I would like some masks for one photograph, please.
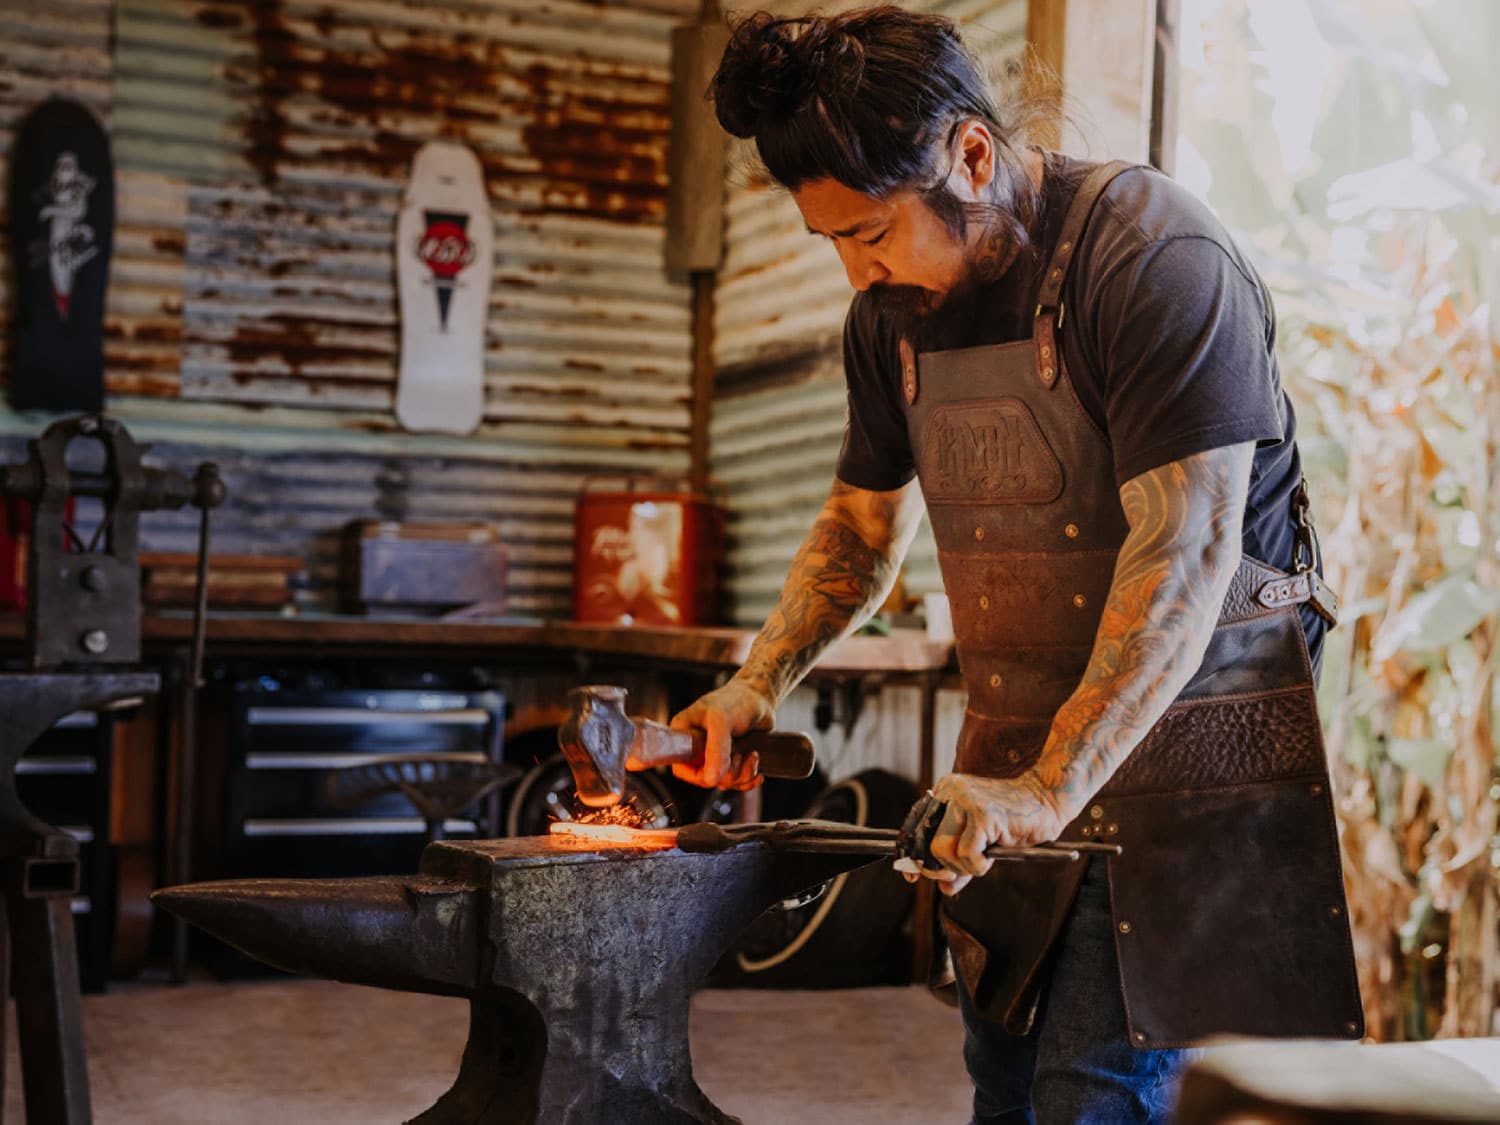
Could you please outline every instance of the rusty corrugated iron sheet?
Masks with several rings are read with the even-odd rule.
[[[497,220],[497,278],[487,352],[487,424],[546,423],[594,426],[647,448],[679,444],[688,426],[688,292],[660,270],[669,94],[669,28],[693,10],[687,5],[364,3],[335,6],[280,0],[122,0],[118,32],[120,151],[124,160],[188,182],[185,248],[188,265],[181,330],[181,397],[378,414],[390,410],[398,345],[391,243],[400,189],[417,146],[436,135],[463,139],[480,155]]]
[[[731,498],[728,528],[729,616],[735,624],[759,626],[776,602],[790,562],[830,489],[844,425],[845,397],[842,379],[813,379],[736,395],[717,403],[711,431],[713,474]],[[935,548],[925,517],[902,570],[905,589],[912,596],[942,589]]]
[[[842,434],[845,412],[839,341],[851,291],[834,250],[809,234],[792,200],[755,171],[753,154],[743,145],[732,158],[726,220],[726,257],[716,294],[715,358],[721,382],[710,442],[712,471],[726,486],[730,507],[729,598],[735,622],[756,626],[774,605],[789,564],[828,490]],[[904,6],[936,11],[960,21],[967,41],[987,63],[994,79],[1005,84],[1018,64],[1025,36],[1026,0],[941,0]],[[925,519],[902,572],[910,595],[942,590],[934,546]]]
[[[697,17],[698,0],[633,0],[626,4],[357,0],[336,4],[265,0],[0,0],[0,126],[52,91],[75,92],[112,126],[119,214],[106,327],[108,408],[171,464],[209,458],[224,464],[232,496],[215,536],[220,550],[306,552],[312,565],[300,600],[313,609],[332,605],[335,530],[349,520],[383,514],[399,494],[411,519],[496,519],[514,545],[513,605],[520,613],[566,614],[573,496],[589,473],[686,470],[690,333],[687,286],[662,276],[670,27]],[[480,154],[495,215],[497,258],[488,337],[486,419],[470,438],[405,434],[390,414],[398,353],[392,252],[396,206],[412,151],[434,136],[462,138]],[[47,421],[0,408],[0,445],[12,450]],[[146,533],[148,546],[189,546],[190,518],[162,516]]]

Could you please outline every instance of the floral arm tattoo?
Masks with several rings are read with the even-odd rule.
[[[755,640],[739,676],[760,690],[775,705],[795,686],[830,645],[869,617],[890,591],[922,511],[922,500],[914,482],[892,492],[860,490],[836,480],[825,504],[796,555],[777,604]]]
[[[1080,811],[1147,734],[1199,667],[1241,555],[1242,526],[1254,446],[1248,442],[1195,455],[1132,478],[1119,491],[1130,531],[1121,550],[1089,662],[1080,685],[1057,713],[1041,755],[1032,772],[1034,782],[1069,820]]]

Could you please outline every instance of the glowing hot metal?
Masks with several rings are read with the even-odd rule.
[[[654,829],[636,828],[618,824],[598,824],[573,821],[555,821],[548,827],[551,834],[568,838],[572,841],[596,844],[600,846],[618,846],[648,848],[670,848],[677,845],[677,829]]]

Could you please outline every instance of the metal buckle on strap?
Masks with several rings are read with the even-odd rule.
[[[1060,328],[1063,323],[1065,315],[1065,304],[1061,302],[1056,306],[1057,315],[1055,323],[1056,327]],[[1036,307],[1034,315],[1034,319],[1039,319],[1050,307],[1039,303]]]
[[[1300,596],[1292,597],[1290,590],[1275,605],[1307,603],[1331,626],[1337,625],[1340,606],[1338,595],[1324,581],[1318,572],[1322,565],[1321,549],[1311,513],[1311,505],[1304,478],[1291,495],[1295,533],[1293,562],[1295,574],[1290,580],[1273,580],[1259,591],[1258,600],[1269,607],[1274,604],[1266,598],[1276,596],[1276,588],[1287,587],[1295,584]]]

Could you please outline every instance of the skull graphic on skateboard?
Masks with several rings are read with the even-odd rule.
[[[10,191],[11,242],[17,290],[14,360],[10,375],[12,404],[18,409],[97,412],[103,408],[103,347],[105,299],[115,220],[115,186],[109,141],[100,123],[83,104],[53,97],[32,110],[19,126],[12,156]]]
[[[464,434],[476,429],[482,419],[484,399],[484,342],[493,267],[494,231],[480,163],[471,150],[455,141],[431,141],[416,153],[397,221],[396,250],[401,339],[396,414],[407,430]]]

